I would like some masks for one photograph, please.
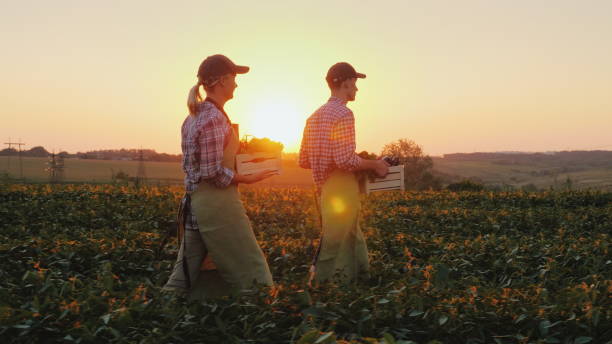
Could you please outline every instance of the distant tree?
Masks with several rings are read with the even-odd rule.
[[[24,155],[26,156],[35,157],[46,157],[50,154],[49,153],[44,147],[40,146],[36,146],[27,151]]]
[[[4,156],[11,155],[17,155],[18,153],[18,151],[16,149],[12,148],[7,148],[0,151],[0,155]]]
[[[378,158],[378,156],[374,153],[370,153],[365,150],[359,153],[358,152],[358,156],[362,158],[362,159],[373,160]]]
[[[405,184],[407,189],[415,189],[420,190],[433,188],[435,189],[440,187],[440,180],[434,176],[432,172],[433,168],[433,161],[431,157],[424,154],[422,148],[412,140],[406,139],[400,139],[396,141],[385,145],[381,153],[382,156],[388,156],[399,160],[401,164],[405,165]]]

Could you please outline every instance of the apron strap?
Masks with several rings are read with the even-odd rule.
[[[317,190],[313,191],[313,196],[318,217],[321,230],[321,233],[318,247],[313,251],[313,257],[309,271],[309,274],[307,284],[310,287],[312,287],[312,282],[314,278],[316,270],[316,264],[321,251],[322,244],[323,240],[322,219],[322,215],[319,196]]]
[[[187,241],[183,239],[185,239],[185,224],[187,220],[187,216],[191,216],[191,194],[186,193],[182,199],[180,208],[177,216],[178,224],[178,228],[177,232],[179,243],[182,239],[183,252],[182,263],[183,272],[186,279],[186,285],[187,289],[191,289],[191,281],[188,264],[187,260],[185,255],[187,251]]]

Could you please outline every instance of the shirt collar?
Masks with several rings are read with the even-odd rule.
[[[222,106],[220,106],[217,102],[212,99],[208,97],[206,97],[204,101],[204,103],[208,103],[210,104],[221,112],[226,118],[231,125],[231,119],[230,121],[229,117]]]
[[[348,102],[344,101],[337,97],[333,96],[331,96],[328,100],[328,102],[337,102],[343,105],[346,105],[347,103]]]

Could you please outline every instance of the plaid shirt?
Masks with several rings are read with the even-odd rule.
[[[356,153],[354,117],[352,112],[343,101],[336,97],[332,97],[308,118],[304,130],[299,156],[299,164],[301,168],[312,169],[314,181],[319,191],[334,168],[353,172],[361,163],[361,159]]]
[[[201,103],[195,116],[188,115],[183,124],[181,129],[182,141],[181,145],[183,154],[182,168],[185,173],[185,187],[187,192],[193,192],[201,180],[205,180],[220,188],[226,187],[231,183],[235,172],[222,166],[224,148],[228,142],[231,125],[228,118],[212,103],[206,101]]]

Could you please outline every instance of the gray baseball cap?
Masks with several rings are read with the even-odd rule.
[[[366,78],[366,74],[358,73],[348,62],[339,62],[330,67],[327,74],[326,79],[329,82],[333,82],[334,84],[339,83],[345,80],[353,78]]]
[[[250,68],[246,66],[237,65],[224,55],[218,54],[210,56],[203,60],[199,67],[197,76],[201,79],[204,84],[209,84],[215,81],[220,77],[227,74],[243,74],[248,72]]]

